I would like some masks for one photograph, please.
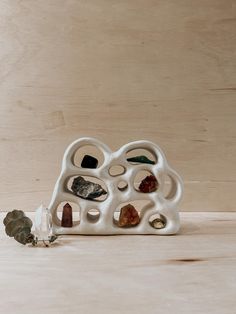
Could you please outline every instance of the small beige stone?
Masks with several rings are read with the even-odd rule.
[[[158,218],[154,219],[151,223],[152,227],[154,227],[156,229],[161,229],[165,227],[165,223],[162,219]]]

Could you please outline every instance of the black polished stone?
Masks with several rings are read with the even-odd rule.
[[[97,168],[98,162],[98,160],[94,157],[89,155],[85,155],[83,158],[83,159],[81,163],[81,167],[84,168],[88,168],[93,169]]]

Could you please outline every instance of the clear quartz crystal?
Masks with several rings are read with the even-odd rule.
[[[54,241],[51,240],[55,237],[52,230],[52,222],[51,215],[48,209],[42,205],[37,208],[35,215],[34,228],[35,226],[34,236],[35,234],[36,241],[40,241],[47,242],[47,244]]]

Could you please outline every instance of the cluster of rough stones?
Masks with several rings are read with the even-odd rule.
[[[77,176],[73,181],[71,188],[74,194],[85,199],[93,200],[108,193],[99,184],[86,180],[81,176]],[[138,212],[133,205],[129,204],[121,208],[118,224],[119,227],[130,227],[138,225],[140,221],[139,213]],[[150,193],[155,191],[158,187],[158,182],[154,175],[149,175],[144,178],[141,182],[138,188],[140,192],[145,193]],[[61,227],[73,227],[72,208],[70,204],[66,203],[63,208]],[[89,155],[85,155],[81,163],[81,168],[88,168],[93,169],[97,168],[98,164],[98,160],[94,157]],[[136,157],[128,158],[127,161],[134,163],[141,163],[154,164],[155,162],[149,159],[145,156],[141,155]],[[160,219],[156,219],[151,223],[154,228],[164,228],[164,222]]]
[[[12,211],[7,213],[6,217],[4,218],[3,222],[5,226],[5,230],[6,234],[10,237],[12,237],[18,242],[24,245],[31,243],[33,246],[37,245],[38,241],[42,241],[33,234],[31,233],[31,229],[33,225],[33,224],[32,220],[28,217],[27,217],[23,211],[19,210],[14,210]],[[49,236],[47,240],[43,241],[45,246],[48,246],[48,244],[54,242],[58,236],[52,235],[50,236]]]

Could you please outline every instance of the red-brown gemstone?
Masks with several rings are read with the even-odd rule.
[[[118,226],[121,227],[129,227],[134,226],[138,224],[139,224],[140,220],[139,215],[136,209],[130,204],[127,205],[121,208],[120,216],[119,217]]]
[[[154,175],[150,175],[148,176],[142,180],[142,181],[139,186],[139,190],[144,193],[148,193],[153,192],[157,189],[158,186],[158,182]]]
[[[73,226],[72,212],[72,208],[70,204],[68,203],[66,203],[63,207],[62,218],[61,222],[61,226],[64,227],[69,228]]]

